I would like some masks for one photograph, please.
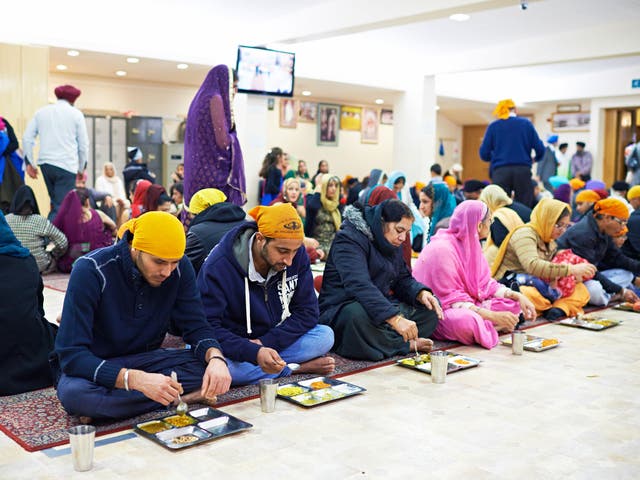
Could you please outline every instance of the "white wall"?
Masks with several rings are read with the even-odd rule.
[[[438,112],[436,122],[436,145],[435,158],[437,163],[440,163],[444,172],[449,169],[455,163],[460,163],[462,155],[462,143],[463,127],[450,120],[444,115]],[[444,156],[439,155],[440,140],[442,139],[444,148]]]

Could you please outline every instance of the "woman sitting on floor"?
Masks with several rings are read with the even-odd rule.
[[[583,307],[589,300],[589,293],[581,280],[595,275],[595,267],[588,263],[569,264],[565,263],[553,263],[552,261],[557,252],[555,240],[563,234],[570,224],[570,207],[561,201],[545,198],[540,201],[532,211],[530,222],[514,229],[503,241],[491,269],[492,276],[497,279],[502,279],[510,273],[525,273],[546,281],[556,282],[565,277],[574,276],[576,280],[574,288],[552,302],[546,298],[533,286],[520,286],[520,291],[531,300],[539,314],[544,313],[545,318],[551,320],[583,313]]]
[[[57,328],[44,318],[43,298],[43,285],[37,264],[30,252],[20,244],[9,227],[2,212],[0,212],[0,280],[0,323],[2,334],[0,338],[0,396],[12,395],[51,386],[53,381],[48,361],[49,354],[53,349]]]
[[[334,350],[340,355],[351,358],[376,361],[396,355],[405,355],[412,351],[430,352],[433,344],[428,338],[433,332],[442,313],[438,301],[427,287],[413,279],[402,257],[401,245],[410,233],[413,217],[406,204],[394,199],[385,201],[374,207],[362,207],[358,203],[346,208],[343,228],[336,234],[325,269],[319,301],[321,323],[331,326],[335,334]]]
[[[421,246],[427,244],[432,236],[441,228],[448,228],[449,220],[457,204],[455,198],[445,183],[437,183],[428,185],[419,192],[420,205],[419,209],[424,218],[429,220],[428,225],[423,236]],[[418,246],[414,240],[414,250]]]
[[[41,273],[54,271],[56,266],[55,259],[64,253],[67,249],[67,239],[63,233],[44,217],[40,215],[39,208],[33,190],[28,185],[22,185],[17,190],[12,200],[10,208],[11,213],[7,215],[6,220],[16,237],[24,247],[28,248],[35,259]]]
[[[65,234],[69,243],[69,247],[65,255],[58,260],[58,271],[65,273],[70,272],[74,261],[81,256],[96,249],[112,245],[116,227],[115,223],[105,213],[90,208],[88,190],[83,188],[72,190],[65,196],[53,223],[53,224]]]
[[[526,319],[535,319],[534,305],[522,294],[510,289],[491,278],[489,267],[483,255],[480,241],[488,236],[492,218],[491,213],[484,203],[474,200],[468,200],[461,203],[453,212],[448,229],[441,229],[422,250],[413,270],[414,279],[424,284],[430,285],[440,301],[443,309],[443,316],[432,337],[437,339],[458,341],[466,345],[479,344],[489,350],[498,344],[498,333],[514,331],[521,313]]]
[[[297,178],[288,178],[283,183],[281,191],[277,197],[269,205],[276,205],[282,203],[291,203],[299,215],[304,225],[306,220],[306,214],[305,199],[301,189],[301,181]]]
[[[340,201],[341,194],[340,192],[341,182],[338,177],[326,175],[323,179],[320,193],[316,193],[307,199],[307,216],[305,226],[305,235],[316,239],[319,243],[319,247],[326,255],[329,252],[336,233],[340,228],[342,220]]]

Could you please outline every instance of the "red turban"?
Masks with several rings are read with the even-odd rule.
[[[58,87],[54,90],[55,96],[59,99],[67,100],[70,104],[74,104],[75,100],[81,95],[81,91],[75,87],[71,85],[63,85]]]

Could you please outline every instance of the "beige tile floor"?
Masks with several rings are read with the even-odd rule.
[[[221,409],[255,425],[248,431],[180,452],[169,452],[144,438],[136,436],[95,448],[94,470],[85,474],[73,472],[70,455],[64,454],[52,459],[43,452],[29,453],[0,433],[0,479],[92,478],[101,479],[215,478],[220,479],[272,479],[281,478],[354,479],[358,478],[389,479],[436,477],[440,479],[548,479],[565,478],[588,479],[640,479],[640,376],[640,314],[615,312],[616,317],[626,320],[622,325],[600,333],[554,325],[541,326],[531,333],[562,339],[560,347],[543,353],[526,352],[522,357],[512,355],[510,349],[501,345],[490,351],[475,347],[463,347],[455,350],[484,360],[480,367],[449,375],[445,385],[432,384],[428,375],[399,367],[390,366],[350,376],[346,379],[368,389],[365,394],[308,410],[278,400],[275,413],[263,414],[256,399]],[[48,312],[60,307],[60,297],[47,292]],[[126,431],[114,435],[118,440]]]

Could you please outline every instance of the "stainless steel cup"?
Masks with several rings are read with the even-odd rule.
[[[526,337],[525,332],[519,331],[512,331],[512,353],[515,355],[522,355],[524,350],[524,344]]]
[[[91,470],[93,461],[93,456],[95,437],[95,427],[90,425],[80,425],[69,428],[68,430],[71,448],[71,453],[75,470],[81,472]]]
[[[275,404],[277,392],[278,382],[274,379],[268,378],[259,380],[260,397],[261,405],[262,412],[266,413],[270,413],[275,411]]]
[[[431,375],[432,383],[441,384],[445,383],[448,365],[448,353],[445,351],[430,352],[431,366]]]

